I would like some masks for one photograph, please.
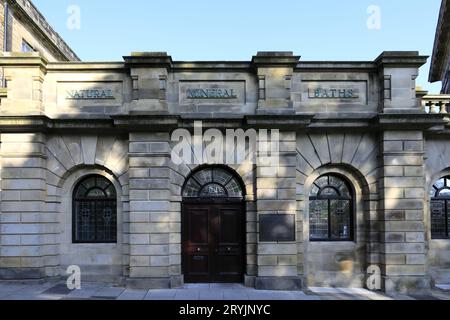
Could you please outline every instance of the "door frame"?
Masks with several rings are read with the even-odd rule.
[[[242,249],[242,263],[241,267],[242,275],[240,282],[235,283],[243,283],[245,276],[247,264],[247,241],[246,237],[247,233],[247,221],[246,208],[244,199],[222,198],[183,198],[181,205],[181,259],[182,275],[185,275],[186,266],[186,262],[187,256],[184,249],[186,240],[185,237],[186,210],[186,206],[193,205],[207,206],[228,205],[240,206],[242,217],[241,221],[242,225]],[[201,282],[191,282],[194,283],[203,283]],[[221,281],[216,281],[219,283]]]

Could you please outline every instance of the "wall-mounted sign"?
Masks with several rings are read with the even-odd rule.
[[[358,99],[359,97],[358,92],[357,94],[358,89],[349,89],[327,88],[316,88],[314,89],[308,89],[308,95],[309,99]]]
[[[218,110],[219,106],[241,105],[246,103],[246,82],[243,80],[179,80],[179,105],[201,106],[204,108],[214,108],[214,110]]]
[[[365,80],[311,80],[303,78],[300,83],[301,99],[303,105],[314,106],[322,108],[326,106],[355,105],[368,105],[368,82]]]
[[[289,214],[266,214],[260,216],[260,223],[259,236],[261,242],[290,242],[295,241],[295,215]]]
[[[234,89],[226,88],[210,88],[206,89],[200,88],[195,89],[187,89],[187,91],[186,95],[187,99],[235,99],[238,97],[237,96]]]
[[[66,99],[71,100],[108,100],[115,99],[113,92],[111,89],[89,89],[87,90],[68,90],[67,93]]]

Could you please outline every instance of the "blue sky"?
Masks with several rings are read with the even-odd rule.
[[[274,1],[258,0],[178,0],[130,0],[126,1],[108,0],[33,0],[35,4],[53,26],[84,61],[122,61],[122,56],[134,51],[166,51],[176,60],[249,60],[257,51],[268,50],[274,51],[279,50],[293,51],[304,60],[373,60],[384,50],[412,50],[431,56],[441,0],[278,0]],[[371,4],[381,8],[381,30],[372,30],[367,27],[368,14],[367,9]],[[67,10],[70,5],[77,5],[81,11],[80,29],[69,29],[66,24],[69,17]],[[439,93],[440,83],[428,84],[429,63],[421,69],[418,85],[432,92]]]

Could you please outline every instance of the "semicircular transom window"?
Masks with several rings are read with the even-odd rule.
[[[243,196],[242,188],[236,178],[229,172],[221,168],[207,168],[209,169],[204,169],[195,173],[190,177],[185,186],[183,192],[183,197],[188,198],[242,198]]]
[[[98,175],[93,175],[87,177],[78,183],[74,190],[73,203],[73,243],[116,243],[117,239],[117,194],[114,186],[109,180],[102,176]]]
[[[351,241],[353,238],[353,196],[350,190],[349,185],[344,179],[336,175],[328,174],[317,179],[313,184],[310,195],[310,208],[309,212],[310,218],[310,241]]]
[[[450,175],[442,178],[435,182],[430,191],[430,200],[431,226],[431,235],[432,239],[450,239],[450,180]]]

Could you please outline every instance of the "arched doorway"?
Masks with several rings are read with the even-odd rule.
[[[182,263],[185,283],[237,283],[243,281],[245,266],[245,212],[243,203],[244,193],[241,181],[232,171],[224,167],[204,167],[192,173],[183,187],[182,220]]]

